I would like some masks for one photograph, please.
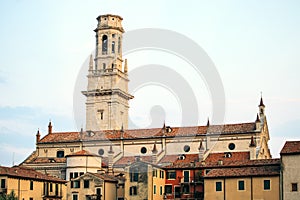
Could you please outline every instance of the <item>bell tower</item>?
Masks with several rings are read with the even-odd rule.
[[[128,71],[127,60],[125,60],[123,65],[122,52],[122,35],[124,32],[122,25],[122,17],[115,15],[108,14],[106,15],[101,15],[97,17],[98,23],[97,27],[94,31],[96,32],[96,43],[95,58],[91,54],[88,75],[88,82],[87,91],[81,92],[87,97],[86,104],[86,130],[96,131],[101,130],[120,130],[122,125],[123,125],[126,130],[128,127],[128,118],[129,100],[134,97],[128,93]]]

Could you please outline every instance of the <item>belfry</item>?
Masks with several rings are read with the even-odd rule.
[[[128,101],[134,97],[128,93],[128,70],[127,61],[126,59],[123,66],[122,51],[122,35],[124,31],[121,23],[123,19],[120,16],[108,14],[106,15],[102,15],[97,18],[98,22],[97,28],[94,30],[96,33],[96,42],[95,57],[91,56],[89,66],[87,91],[81,92],[87,97],[86,104],[86,130],[90,131],[109,130],[119,130],[123,126],[126,130],[128,127],[128,113],[129,105]]]

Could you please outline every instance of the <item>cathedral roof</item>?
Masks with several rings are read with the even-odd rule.
[[[104,140],[109,140],[132,139],[141,139],[165,137],[193,137],[197,135],[214,134],[238,134],[251,133],[255,131],[255,123],[241,123],[239,124],[211,125],[207,126],[202,126],[180,127],[173,127],[167,130],[170,131],[163,131],[162,128],[139,129],[125,130],[122,132],[119,130],[92,131],[84,132],[81,136],[80,132],[66,132],[52,133],[48,134],[39,141],[39,143],[45,143],[68,142],[77,142],[81,141]]]
[[[15,167],[4,167],[0,166],[0,175],[4,175],[10,177],[21,178],[25,179],[36,180],[41,181],[39,180],[45,181],[49,181],[61,183],[65,183],[68,182],[61,179],[41,173],[29,168],[23,167],[13,166]]]
[[[300,141],[287,141],[282,149],[280,153],[281,155],[288,154],[300,154]]]

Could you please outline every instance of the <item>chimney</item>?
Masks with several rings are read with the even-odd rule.
[[[48,134],[51,134],[52,132],[52,124],[50,120],[48,127]]]

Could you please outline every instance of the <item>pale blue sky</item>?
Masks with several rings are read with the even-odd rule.
[[[161,28],[176,31],[185,35],[199,44],[207,53],[214,62],[222,79],[225,90],[226,100],[226,122],[235,123],[253,121],[256,115],[260,92],[263,91],[271,137],[270,146],[274,157],[278,157],[284,140],[299,139],[300,109],[299,59],[300,45],[300,17],[299,13],[300,2],[296,0],[278,1],[270,0],[258,1],[198,1],[151,0],[105,1],[52,1],[9,0],[0,2],[0,37],[1,50],[0,59],[0,88],[2,95],[0,99],[0,165],[11,165],[14,153],[15,163],[20,162],[35,149],[35,135],[38,127],[45,136],[49,119],[53,121],[55,131],[69,131],[76,130],[73,118],[73,91],[77,75],[83,63],[94,47],[95,42],[94,29],[97,24],[96,17],[101,14],[111,13],[120,15],[124,18],[123,25],[126,31],[141,28]],[[200,125],[205,123],[206,117],[200,120]],[[209,117],[209,113],[203,115]]]

